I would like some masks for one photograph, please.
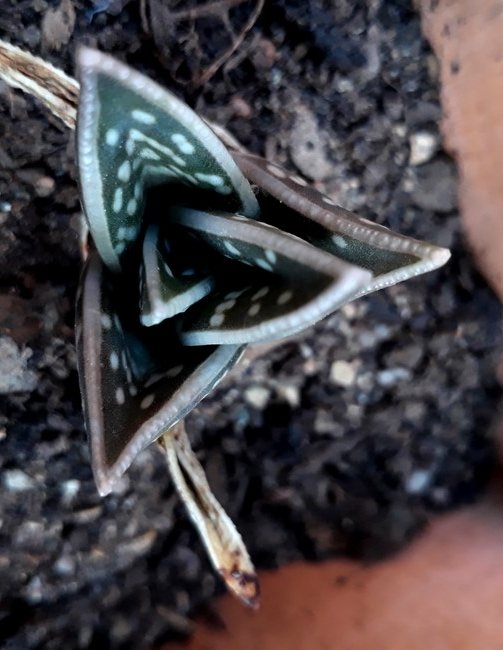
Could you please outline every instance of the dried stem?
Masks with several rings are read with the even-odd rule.
[[[184,424],[180,422],[164,434],[160,439],[160,444],[164,449],[169,469],[179,495],[184,504],[193,523],[200,535],[213,565],[223,578],[229,590],[246,604],[254,608],[258,606],[259,594],[258,580],[244,543],[236,528],[211,491],[203,469],[191,448]]]
[[[0,39],[0,77],[11,87],[20,89],[38,100],[46,106],[53,115],[62,120],[65,125],[71,129],[75,129],[77,109],[80,87],[77,81],[51,64]],[[229,148],[244,152],[245,150],[226,129],[209,121],[205,120],[216,134]]]
[[[73,129],[75,128],[77,106],[79,91],[79,83],[49,63],[22,50],[0,39],[0,76],[9,86],[20,89],[38,99],[57,117],[63,121],[65,125]]]

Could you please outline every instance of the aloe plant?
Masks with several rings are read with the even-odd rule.
[[[94,471],[100,492],[105,495],[139,452],[186,415],[236,362],[246,344],[279,339],[302,330],[354,298],[440,266],[450,257],[447,250],[399,235],[335,206],[332,200],[310,188],[304,180],[259,157],[228,149],[192,110],[164,88],[125,65],[95,50],[81,48],[78,55],[81,89],[77,126],[78,162],[82,202],[96,251],[91,253],[82,277],[78,330],[79,368]]]
[[[181,100],[140,73],[93,49],[81,48],[77,57],[80,81],[77,121],[77,155],[82,203],[91,238],[77,298],[76,340],[80,383],[95,480],[101,495],[107,494],[142,449],[159,439],[164,447],[171,474],[214,564],[232,591],[249,604],[256,604],[258,589],[253,567],[238,532],[211,493],[199,463],[192,452],[183,425],[183,419],[238,360],[247,344],[281,339],[305,329],[351,300],[444,265],[450,254],[446,249],[405,237],[336,206],[332,200],[309,187],[305,180],[262,158],[247,153],[225,133],[223,140]],[[3,44],[10,57],[30,60],[31,69],[39,71],[36,84],[12,66],[0,71],[7,81],[37,95],[71,127],[73,123],[71,98],[79,91],[74,81],[35,57]],[[52,96],[54,85],[44,79],[57,78],[64,100]]]

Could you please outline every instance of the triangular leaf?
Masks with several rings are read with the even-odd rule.
[[[451,253],[446,249],[398,234],[380,225],[371,222],[335,205],[333,201],[309,186],[302,178],[290,174],[284,169],[257,156],[240,152],[233,152],[233,156],[247,178],[266,193],[261,198],[261,220],[297,235],[326,251],[349,263],[370,270],[373,276],[366,286],[359,288],[351,298],[355,298],[437,268],[446,263]]]
[[[82,47],[78,52],[81,91],[77,127],[77,154],[83,205],[93,238],[104,262],[114,271],[120,270],[122,259],[138,236],[145,202],[145,187],[161,183],[183,184],[211,192],[216,205],[230,211],[236,210],[253,217],[258,211],[258,205],[249,185],[225,147],[209,128],[190,108],[169,92],[151,80],[114,59],[94,50]]]
[[[142,324],[146,326],[156,325],[184,311],[193,304],[200,300],[211,291],[215,283],[214,278],[207,274],[203,276],[187,264],[185,269],[180,276],[176,275],[171,260],[172,254],[170,242],[165,237],[159,238],[159,229],[157,225],[150,225],[146,233],[143,245],[143,259],[141,271],[141,299],[140,303]],[[195,251],[187,251],[189,259],[195,257]]]
[[[93,469],[100,494],[106,494],[111,490],[114,482],[128,467],[138,453],[189,412],[214,386],[227,370],[235,364],[243,348],[233,346],[186,348],[181,345],[172,325],[147,328],[139,326],[125,304],[125,298],[114,282],[113,290],[107,273],[97,254],[93,253],[87,261],[81,281],[82,290],[77,309],[77,339],[79,372],[87,429],[90,439]]]
[[[246,265],[244,273],[239,273],[236,263],[234,271],[229,271],[221,281],[220,288],[188,310],[183,318],[182,339],[186,345],[224,344],[273,340],[285,337],[302,330],[333,311],[369,281],[371,273],[348,264],[296,237],[263,223],[240,216],[204,212],[182,208],[173,208],[170,213],[171,220],[196,232],[210,245],[229,258]],[[254,269],[246,272],[251,265]]]

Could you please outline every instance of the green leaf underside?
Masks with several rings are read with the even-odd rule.
[[[223,344],[272,340],[288,336],[309,326],[347,301],[349,296],[367,283],[371,277],[368,272],[350,265],[325,252],[315,249],[311,244],[263,223],[238,216],[203,212],[184,208],[174,208],[170,214],[171,221],[194,231],[221,254],[252,269],[242,276],[229,273],[221,280],[217,279],[217,290],[187,310],[182,319],[182,340],[187,345]]]
[[[228,369],[236,363],[242,351],[242,347],[232,346],[186,348],[181,345],[172,322],[149,328],[141,327],[130,318],[123,296],[118,296],[97,254],[92,254],[85,267],[82,278],[82,297],[79,303],[77,317],[79,372],[88,434],[91,442],[92,461],[98,487],[101,493],[109,492],[113,483],[127,468],[138,453],[189,412],[212,388]]]
[[[355,297],[433,269],[445,263],[449,257],[449,251],[396,233],[383,226],[371,222],[339,207],[328,197],[309,187],[302,178],[290,174],[279,166],[252,155],[233,152],[234,158],[249,180],[259,186],[265,193],[260,199],[261,209],[260,220],[303,238],[318,248],[328,252],[349,263],[368,270],[372,273],[373,279],[353,297]]]
[[[159,89],[153,82],[108,57],[84,48],[79,54],[82,81],[78,125],[78,160],[84,208],[94,240],[102,258],[112,270],[119,270],[121,261],[140,233],[145,199],[145,188],[162,183],[182,184],[197,190],[211,191],[216,205],[230,211],[242,211],[252,217],[257,211],[257,204],[250,187],[230,156],[205,124],[191,110],[167,91]],[[161,94],[158,101],[154,101],[134,90],[134,82]],[[213,152],[218,149],[221,163]]]
[[[190,246],[186,239],[184,243],[187,257],[185,268],[180,271],[173,254],[172,247],[176,248],[178,241],[171,244],[167,238],[159,236],[159,227],[152,224],[147,230],[143,246],[143,260],[141,270],[141,296],[140,303],[142,324],[146,326],[156,325],[184,311],[207,295],[214,288],[215,280],[209,274],[199,272],[196,265],[190,265],[189,259],[197,261],[197,257],[194,245]]]

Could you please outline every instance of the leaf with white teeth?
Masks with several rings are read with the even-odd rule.
[[[261,220],[298,236],[318,247],[349,263],[369,270],[373,276],[365,286],[359,288],[351,298],[355,298],[435,269],[445,264],[451,253],[446,249],[398,234],[381,225],[375,224],[338,206],[328,197],[318,192],[299,177],[293,176],[284,169],[257,156],[240,152],[233,152],[234,158],[248,179],[266,193],[261,204]]]
[[[159,237],[159,229],[157,225],[150,225],[146,232],[143,247],[143,260],[141,270],[141,295],[140,304],[142,324],[146,326],[156,325],[176,315],[185,311],[192,305],[207,295],[213,289],[215,281],[211,276],[204,276],[198,275],[186,277],[175,275],[170,259],[170,245],[167,239]]]
[[[181,345],[172,326],[168,324],[152,328],[142,328],[128,312],[126,299],[118,287],[111,284],[111,277],[96,254],[92,254],[88,260],[81,281],[81,295],[77,309],[78,352],[79,374],[87,429],[91,445],[92,463],[97,485],[101,494],[106,494],[113,488],[113,484],[128,467],[140,451],[187,414],[215,385],[224,374],[237,362],[242,350],[239,346],[202,347],[187,349]]]
[[[371,273],[346,263],[298,238],[261,222],[238,216],[219,213],[209,213],[183,208],[173,208],[170,213],[171,221],[194,231],[211,246],[230,259],[245,264],[243,274],[239,273],[238,265],[219,282],[217,277],[217,290],[188,310],[182,321],[182,341],[189,346],[266,341],[282,338],[302,330],[332,312],[369,281]]]
[[[83,205],[92,235],[101,257],[111,270],[120,271],[124,256],[140,233],[146,187],[162,183],[181,184],[211,193],[215,205],[230,211],[239,211],[253,217],[258,213],[258,205],[249,184],[222,143],[198,116],[186,105],[169,92],[151,80],[112,58],[92,49],[81,47],[78,52],[81,89],[77,125],[77,154]]]

